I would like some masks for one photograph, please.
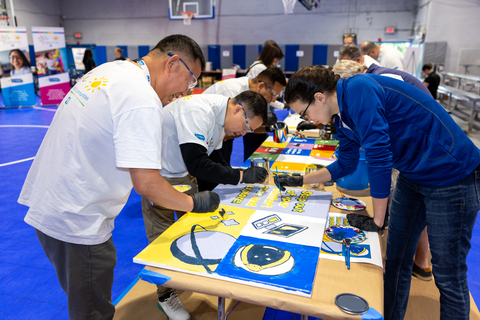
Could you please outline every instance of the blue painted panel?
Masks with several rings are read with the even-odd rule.
[[[258,49],[258,53],[260,54],[262,50],[263,45],[259,45]]]
[[[299,50],[299,45],[286,45],[285,48],[285,71],[290,71],[294,72],[298,70],[298,58],[295,53]]]
[[[326,65],[327,63],[327,59],[328,45],[314,45],[313,48],[313,55],[312,64],[315,65]]]
[[[35,54],[34,47],[33,45],[29,45],[29,54],[30,62],[31,66],[36,66],[36,59]]]
[[[122,55],[128,58],[128,46],[117,45],[117,47],[121,48],[123,51]]]
[[[150,49],[150,47],[148,46],[138,46],[138,51],[139,57],[143,57],[147,55],[149,53]]]
[[[246,69],[246,45],[233,45],[233,63],[238,65],[242,68],[240,69]]]
[[[107,56],[107,47],[105,46],[97,46],[96,49],[96,62],[97,66],[107,62],[108,61]]]
[[[208,61],[212,62],[212,70],[220,69],[221,67],[220,46],[218,45],[209,45],[208,48]]]

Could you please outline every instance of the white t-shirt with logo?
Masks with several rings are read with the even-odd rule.
[[[85,75],[65,97],[60,105],[35,158],[17,202],[30,207],[24,221],[52,238],[71,243],[91,245],[103,243],[109,239],[114,226],[114,220],[126,203],[133,186],[128,168],[140,168],[161,169],[161,143],[162,105],[157,95],[149,83],[146,72],[131,62],[118,61],[103,64]]]
[[[249,78],[245,76],[246,77],[241,77],[237,78],[224,80],[217,82],[204,91],[202,94],[219,94],[230,98],[234,98],[236,96],[241,93],[249,90]]]
[[[382,67],[394,69],[402,71],[404,71],[404,58],[402,53],[398,50],[390,46],[385,45],[381,45],[378,60]]]
[[[178,99],[164,107],[164,122],[162,130],[162,169],[159,171],[162,176],[171,178],[176,177],[182,177],[187,176],[188,172],[181,153],[180,145],[188,143],[196,143],[206,148],[209,156],[214,150],[221,149],[223,140],[225,133],[224,128],[227,106],[229,98],[221,95],[213,94],[202,94],[200,95],[188,96]]]
[[[248,73],[246,75],[249,79],[253,79],[257,77],[261,72],[267,69],[266,65],[260,61],[256,61],[248,68],[250,69]]]
[[[363,65],[365,65],[367,68],[371,66],[371,64],[375,64],[379,66],[381,66],[379,62],[367,55],[363,55],[364,60]]]

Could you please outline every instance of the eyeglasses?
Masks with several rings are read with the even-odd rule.
[[[197,80],[194,74],[193,73],[184,61],[179,57],[179,59],[185,66],[190,73],[193,78],[193,82],[191,79],[189,82],[188,89],[193,89],[197,84]],[[167,55],[173,58],[174,54],[168,52]]]
[[[307,121],[308,119],[308,117],[306,117],[306,113],[309,107],[314,100],[316,98],[312,98],[312,99],[309,103],[306,108],[299,117],[300,117],[300,119]]]
[[[19,56],[15,56],[13,55],[8,57],[12,60],[21,60],[23,59]]]
[[[244,129],[245,132],[249,133],[253,133],[254,131],[249,125],[246,113],[244,108],[240,101],[238,103],[241,107],[242,105],[242,109],[244,113],[246,123]]]
[[[276,93],[273,89],[273,88],[270,87],[267,83],[263,81],[259,81],[259,82],[263,82],[272,92],[273,97],[276,98],[280,95],[280,93]]]

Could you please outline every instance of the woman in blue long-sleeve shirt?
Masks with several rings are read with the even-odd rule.
[[[298,70],[289,81],[285,93],[285,99],[292,109],[307,119],[326,124],[334,115],[339,139],[338,161],[317,172],[303,177],[281,176],[277,179],[280,184],[293,186],[334,180],[351,173],[356,169],[359,158],[359,147],[365,149],[374,214],[374,218],[349,214],[351,224],[378,231],[383,225],[390,188],[392,167],[401,171],[393,197],[387,243],[387,258],[385,270],[385,319],[403,319],[407,305],[410,286],[414,253],[422,230],[427,226],[435,281],[441,295],[441,319],[468,319],[470,311],[466,259],[469,250],[472,231],[479,208],[480,190],[480,151],[436,101],[425,93],[409,84],[391,78],[368,74],[361,74],[342,80],[330,70],[319,66],[310,66]]]

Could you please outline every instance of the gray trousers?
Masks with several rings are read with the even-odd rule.
[[[142,209],[147,237],[150,244],[152,242],[175,222],[175,211],[178,219],[183,216],[185,212],[166,208],[150,202],[147,198],[142,196]],[[183,193],[190,195],[198,192],[197,182],[195,177],[188,175],[182,178],[165,178],[172,186],[179,185],[189,185],[193,188]],[[173,289],[158,285],[157,286],[157,293],[159,298],[169,292],[173,292]]]
[[[36,229],[36,233],[46,255],[55,268],[58,280],[63,290],[67,295],[68,299],[68,306],[69,318],[72,320],[100,320],[113,319],[115,307],[111,302],[111,292],[114,276],[113,271],[116,264],[116,250],[112,238],[101,244],[97,245],[82,245],[69,243],[58,240],[47,235]]]

